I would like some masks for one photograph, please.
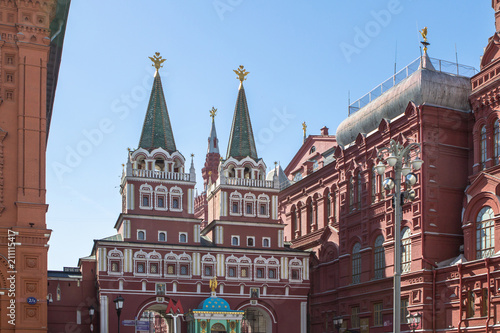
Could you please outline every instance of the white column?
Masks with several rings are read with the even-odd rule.
[[[101,295],[100,298],[100,332],[103,333],[108,333],[109,326],[108,309],[108,297],[105,295]]]

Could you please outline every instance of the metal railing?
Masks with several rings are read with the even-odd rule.
[[[388,90],[401,82],[419,69],[423,56],[416,59],[407,66],[383,82],[359,99],[349,105],[348,110],[348,114],[349,116],[365,106]],[[478,72],[474,67],[459,64],[435,58],[429,58],[433,66],[436,71],[453,75],[470,78]]]
[[[223,178],[223,181],[220,183],[226,185],[247,186],[254,187],[271,188],[274,188],[274,181],[262,180],[255,179],[237,178],[229,177],[227,178]]]
[[[186,181],[190,181],[190,174],[188,173],[169,172],[163,171],[152,170],[138,169],[133,169],[131,174],[135,177],[139,177],[152,178],[169,180]]]

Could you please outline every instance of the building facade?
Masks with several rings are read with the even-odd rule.
[[[309,303],[312,332],[336,332],[332,319],[343,318],[340,331],[379,332],[392,332],[394,246],[401,246],[402,275],[401,280],[401,331],[410,331],[408,315],[421,314],[421,321],[416,330],[460,332],[496,332],[500,330],[498,256],[498,216],[499,212],[498,183],[500,134],[498,97],[500,65],[499,35],[497,31],[490,39],[481,62],[480,72],[474,75],[469,74],[466,67],[454,64],[458,72],[446,73],[440,70],[446,64],[425,54],[403,70],[410,74],[401,79],[401,72],[392,77],[394,86],[366,104],[354,103],[350,106],[350,114],[337,129],[336,142],[322,147],[313,135],[306,141],[285,171],[290,183],[280,194],[280,215],[285,226],[285,237],[295,248],[314,251],[316,255],[311,264],[311,289]],[[389,167],[381,177],[373,169],[379,161],[378,150],[389,145],[391,138],[406,146],[413,141],[421,143],[420,157],[424,160],[423,167],[417,172],[416,197],[414,201],[404,200],[400,242],[394,239],[394,191],[383,190],[383,179],[395,176]],[[498,32],[500,6],[498,1],[492,1]],[[320,166],[313,172],[303,173],[308,164]]]
[[[196,177],[193,163],[187,168],[185,159],[176,146],[163,91],[159,71],[163,59],[157,54],[152,58],[157,69],[138,148],[129,152],[121,181],[122,211],[115,225],[117,235],[95,241],[91,256],[79,262],[89,265],[81,266],[81,284],[87,275],[95,278],[95,290],[74,291],[81,287],[77,282],[69,291],[62,288],[64,272],[52,272],[48,290],[53,296],[51,307],[55,311],[68,301],[66,319],[84,331],[90,331],[91,319],[88,310],[92,304],[99,312],[91,321],[100,333],[117,331],[118,316],[113,302],[119,295],[125,299],[120,320],[157,318],[156,327],[163,327],[170,332],[176,330],[185,332],[189,327],[185,319],[196,318],[196,323],[191,322],[191,331],[201,328],[215,332],[223,326],[229,333],[235,326],[243,332],[307,332],[307,296],[309,289],[309,253],[284,246],[284,225],[278,220],[278,179],[266,180],[266,164],[257,154],[243,82],[247,73],[241,66],[237,72],[240,82],[226,159],[220,157],[214,120],[216,109],[211,110],[212,125],[203,177],[205,190],[200,198],[195,198]],[[225,302],[213,302],[218,315],[217,322],[205,316],[202,303],[211,300],[209,284],[217,279],[217,296]],[[49,331],[59,333],[61,317],[58,313],[49,324]],[[208,209],[196,217],[196,202],[201,202]],[[231,313],[237,316],[225,323],[221,320]],[[94,302],[91,294],[98,295]]]
[[[47,227],[45,217],[48,206],[46,202],[45,165],[46,146],[53,104],[70,1],[27,1],[0,1],[0,106],[1,110],[0,127],[0,332],[47,332],[47,260],[48,242],[51,232]]]

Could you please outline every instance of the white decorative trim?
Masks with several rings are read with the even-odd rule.
[[[109,323],[108,314],[109,314],[108,307],[108,299],[107,295],[102,295],[101,293],[100,298],[100,332],[104,333],[108,333],[108,328]]]
[[[189,242],[188,237],[188,233],[184,232],[179,232],[179,243],[184,244]],[[184,234],[185,237],[186,242],[185,240],[185,242],[181,241],[181,239]]]
[[[212,278],[216,276],[217,270],[217,262],[216,258],[208,253],[201,258],[201,274],[202,278]],[[205,268],[207,267],[211,267],[211,275],[205,275]]]
[[[107,255],[108,267],[108,275],[122,275],[124,270],[123,263],[124,256],[122,251],[118,250],[115,247],[113,250],[109,251]],[[112,263],[115,262],[115,261],[119,263],[119,268],[117,272],[113,272],[111,269],[112,267]]]
[[[146,229],[137,229],[136,234],[136,240],[139,240],[137,241],[141,240],[145,241],[147,238]],[[144,233],[144,237],[142,240],[139,236],[139,233],[142,232]]]
[[[271,238],[269,237],[263,237],[262,240],[262,247],[267,247],[271,247]],[[266,246],[265,243],[266,239],[268,241],[268,245]]]
[[[139,208],[142,209],[149,210],[153,210],[153,191],[152,186],[145,183],[140,186],[139,193]],[[146,206],[142,205],[144,204],[144,198],[147,197],[148,199],[148,205]]]
[[[265,194],[260,194],[257,199],[258,211],[257,209],[258,215],[257,213],[258,217],[263,218],[268,218],[270,217],[269,212],[270,214],[269,196]],[[264,214],[262,214],[261,209],[262,204],[263,206],[264,204],[265,208]]]
[[[288,274],[290,283],[291,282],[302,282],[303,280],[303,262],[295,257],[294,259],[290,260],[289,265],[289,274]],[[294,270],[298,270],[298,279],[294,279],[292,273]]]
[[[182,200],[183,198],[183,192],[181,188],[176,186],[170,189],[170,210],[174,212],[182,212],[183,208]],[[178,200],[177,208],[174,208],[174,199]]]
[[[161,242],[167,242],[167,231],[158,231],[158,241]],[[161,234],[164,234],[164,240],[161,240],[160,237]]]
[[[256,215],[256,202],[255,195],[251,193],[246,193],[243,200],[243,208],[242,206],[243,211],[243,215],[247,217],[255,217]],[[251,206],[251,211],[249,212],[247,212],[247,205],[250,204]]]
[[[168,211],[168,200],[167,202],[168,194],[168,188],[162,185],[157,185],[159,186],[156,186],[154,194],[155,194],[155,200],[154,202],[155,210],[162,211]],[[162,198],[163,200],[163,206],[162,208],[159,204],[159,199]]]
[[[241,242],[240,244],[240,236],[238,235],[231,235],[231,246],[240,246]],[[237,240],[237,244],[235,245],[233,241],[233,238],[236,238]]]
[[[229,203],[229,215],[234,216],[242,216],[242,195],[237,191],[235,191],[231,193]],[[234,212],[233,205],[236,204],[237,204],[238,210],[238,212]]]
[[[282,230],[278,230],[278,247],[284,247],[284,231]]]

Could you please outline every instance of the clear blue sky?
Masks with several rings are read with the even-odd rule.
[[[78,258],[89,255],[94,240],[115,234],[113,227],[121,210],[119,188],[122,166],[126,161],[128,147],[137,148],[151,87],[153,68],[148,57],[159,51],[167,60],[160,71],[177,148],[187,158],[194,152],[198,181],[197,188],[202,189],[201,170],[204,162],[210,128],[209,109],[218,108],[216,123],[221,149],[225,155],[239,81],[232,70],[243,64],[250,73],[245,85],[258,152],[269,168],[278,160],[285,167],[302,143],[301,122],[307,122],[309,134],[319,134],[320,127],[327,126],[332,134],[347,115],[348,91],[354,101],[392,75],[396,57],[398,70],[420,56],[418,29],[429,26],[430,57],[455,61],[455,44],[460,63],[478,68],[480,57],[489,37],[494,33],[494,14],[489,1],[466,0],[460,1],[401,0],[379,1],[202,0],[110,1],[85,0],[72,2],[69,18],[47,150],[47,225],[53,232],[49,244],[49,269],[60,269],[64,266],[76,266]]]

